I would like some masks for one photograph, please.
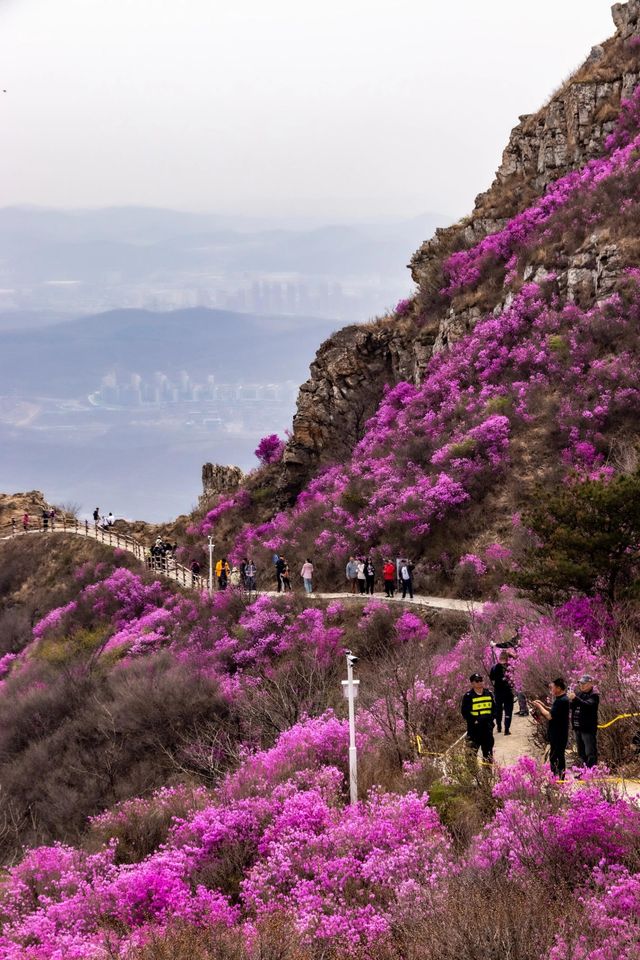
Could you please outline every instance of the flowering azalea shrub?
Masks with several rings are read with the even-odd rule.
[[[477,839],[472,855],[472,862],[481,869],[504,868],[515,879],[545,864],[557,884],[564,883],[573,887],[582,885],[590,871],[607,867],[635,863],[640,841],[640,810],[633,802],[605,796],[598,781],[603,774],[596,770],[589,771],[580,783],[560,794],[553,787],[553,777],[547,768],[528,758],[521,758],[517,764],[501,772],[493,794],[500,802],[500,808],[481,836]]]
[[[335,575],[352,552],[370,552],[379,570],[383,556],[421,555],[436,561],[442,550],[439,532],[460,518],[508,477],[513,443],[520,447],[531,431],[545,435],[556,446],[558,479],[568,483],[610,476],[615,468],[610,464],[611,438],[618,430],[632,429],[640,412],[640,357],[635,347],[635,331],[640,320],[640,290],[631,277],[626,290],[585,311],[576,304],[561,304],[547,286],[527,283],[500,316],[481,319],[467,337],[430,359],[421,385],[401,383],[388,390],[348,463],[325,468],[300,494],[294,506],[257,525],[243,524],[242,510],[236,510],[234,557],[253,555],[268,569],[273,552],[286,552],[289,557],[313,550],[317,576]],[[476,551],[481,563],[491,565],[495,575],[487,581],[494,589],[495,577],[513,567],[511,559],[500,564]]]
[[[255,455],[262,464],[271,464],[276,462],[281,459],[284,452],[285,444],[275,433],[262,438],[258,446],[255,451]]]

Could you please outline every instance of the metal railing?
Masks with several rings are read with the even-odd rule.
[[[49,518],[46,527],[43,520],[34,519],[33,523],[24,528],[21,520],[8,523],[8,538],[29,534],[67,533],[96,541],[116,549],[126,550],[147,566],[151,571],[191,589],[202,590],[206,587],[206,579],[198,574],[194,574],[191,569],[178,562],[174,557],[167,554],[161,557],[152,556],[151,549],[128,534],[85,520],[62,516],[53,520]]]

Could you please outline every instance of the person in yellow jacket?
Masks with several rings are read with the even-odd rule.
[[[222,590],[226,589],[230,572],[230,567],[225,557],[217,561],[215,571],[219,589]]]

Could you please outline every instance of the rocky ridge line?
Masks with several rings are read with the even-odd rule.
[[[452,252],[470,247],[503,227],[508,220],[542,194],[550,183],[601,153],[604,139],[613,130],[622,100],[627,98],[640,81],[640,57],[637,45],[629,42],[640,33],[640,0],[630,0],[611,9],[616,30],[614,37],[593,48],[586,62],[536,114],[523,116],[512,132],[491,188],[477,198],[473,214],[452,227],[441,229],[414,254],[409,265],[418,289],[413,315],[402,319],[395,316],[343,329],[322,344],[311,367],[309,379],[300,388],[291,437],[285,449],[282,481],[284,498],[291,500],[322,464],[342,460],[362,436],[364,424],[378,406],[385,385],[403,380],[418,383],[430,356],[465,335],[488,309],[463,301],[444,302],[439,293],[443,283],[442,264]],[[610,292],[620,266],[617,248],[596,235],[582,249],[570,252],[558,285],[568,300],[585,294],[596,300]],[[503,289],[488,306],[499,314],[505,302]],[[539,268],[527,267],[528,279],[535,279]]]

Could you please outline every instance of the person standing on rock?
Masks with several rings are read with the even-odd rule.
[[[357,589],[357,574],[358,570],[355,558],[351,556],[346,566],[345,572],[347,581],[351,588],[351,594],[355,594]]]
[[[550,748],[550,754],[549,758],[552,772],[561,780],[565,779],[566,760],[565,753],[568,741],[569,727],[570,703],[566,691],[566,684],[563,678],[559,677],[549,684],[552,701],[550,708],[538,700],[533,700],[533,705],[548,722],[547,737]]]
[[[375,567],[372,558],[368,557],[365,562],[366,591],[367,595],[374,596],[375,574]]]
[[[313,585],[312,581],[314,569],[311,560],[307,558],[301,569],[301,576],[303,579],[304,587],[307,594],[311,594],[313,591]]]
[[[514,696],[508,672],[509,662],[509,655],[506,651],[502,651],[499,656],[499,660],[491,669],[489,676],[493,684],[496,704],[496,724],[498,733],[502,732],[502,718],[504,713],[504,735],[507,736],[511,733],[510,729],[512,720]]]
[[[574,732],[578,756],[581,763],[588,768],[594,767],[598,761],[597,740],[599,703],[600,699],[599,694],[594,691],[594,678],[586,673],[580,679],[575,691],[570,691],[567,695],[570,702],[571,720],[571,726]]]
[[[471,756],[476,759],[478,750],[482,751],[483,759],[489,763],[493,762],[494,737],[493,731],[496,708],[493,695],[484,685],[483,675],[474,672],[470,677],[471,687],[463,696],[461,706],[461,713],[467,724],[466,743]]]
[[[413,599],[413,581],[412,583],[413,566],[408,559],[404,559],[400,565],[400,578],[402,586],[402,598],[405,599],[408,591],[410,599]]]
[[[385,595],[389,598],[393,598],[395,590],[395,566],[390,559],[385,559],[383,566],[383,578],[385,589]]]

